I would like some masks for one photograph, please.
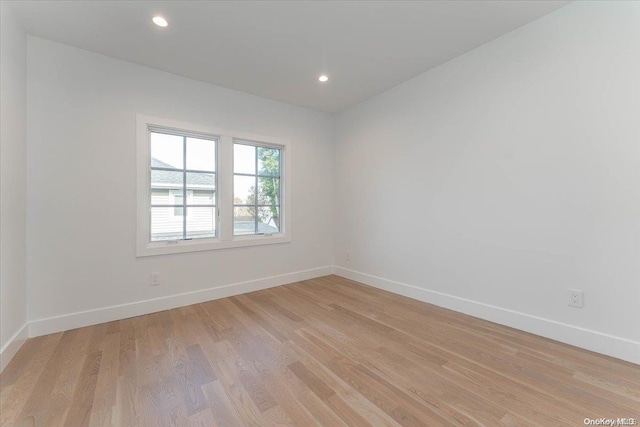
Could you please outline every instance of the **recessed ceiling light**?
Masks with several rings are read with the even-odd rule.
[[[152,20],[154,23],[155,24],[160,27],[167,27],[168,25],[168,23],[166,19],[160,16],[154,16]]]
[[[327,82],[329,79],[327,75],[320,75],[318,79],[321,82]]]

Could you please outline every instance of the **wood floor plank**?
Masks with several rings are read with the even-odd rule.
[[[60,410],[68,407],[73,397],[74,391],[84,363],[84,356],[92,334],[87,330],[76,329],[71,331],[64,332],[57,345],[56,350],[47,363],[34,391],[29,398],[19,417],[18,425],[54,425],[62,422],[66,416],[66,411]],[[47,402],[46,406],[42,407],[42,402]]]
[[[73,353],[74,342],[79,330],[65,331],[55,349],[55,351],[49,359],[35,387],[33,392],[23,407],[18,417],[17,425],[48,425],[46,413],[40,409],[43,401],[51,402],[52,393],[58,377],[61,374],[64,364]]]
[[[99,427],[108,427],[113,425],[113,408],[116,402],[117,381],[118,377],[119,366],[120,334],[119,329],[113,327],[107,330],[107,335],[104,340],[102,347],[102,351],[101,366],[98,375],[96,386],[93,408],[91,412],[89,425]],[[117,333],[108,333],[117,330]]]
[[[0,387],[7,388],[14,384],[24,371],[29,363],[37,353],[39,345],[42,343],[43,337],[39,337],[40,339],[35,338],[26,341],[19,351],[19,356],[15,357],[11,364],[8,365],[0,374]]]
[[[75,386],[69,407],[63,425],[80,427],[89,425],[95,397],[95,392],[101,367],[103,351],[103,344],[106,337],[107,324],[102,324],[91,327],[91,334],[85,352],[85,359],[79,376]]]
[[[209,403],[209,408],[214,420],[215,425],[224,426],[238,426],[242,425],[240,419],[235,414],[233,410],[233,405],[224,389],[218,380],[203,385],[203,391],[205,394]]]
[[[63,423],[67,415],[68,409],[73,398],[74,391],[78,383],[78,379],[82,370],[87,349],[91,339],[92,333],[92,329],[80,329],[75,331],[75,337],[68,349],[64,357],[64,362],[58,373],[57,378],[49,397],[45,408],[40,407],[41,403],[38,401],[41,418],[41,425],[58,425]]]
[[[263,373],[265,380],[265,385],[269,391],[279,403],[279,407],[283,410],[296,426],[306,425],[313,426],[320,426],[322,425],[309,410],[300,399],[300,394],[306,392],[306,390],[301,390],[298,383],[297,388],[291,388],[292,381],[289,381],[285,378],[286,374],[281,373],[277,375],[269,371]]]
[[[281,407],[277,406],[270,409],[263,414],[264,419],[267,426],[284,426],[282,427],[291,426],[295,426],[295,424]]]
[[[335,391],[330,388],[319,378],[302,363],[300,361],[296,361],[288,366],[290,370],[312,390],[320,399],[325,400],[335,394]]]
[[[581,426],[585,418],[640,418],[640,366],[373,288],[331,275],[260,291],[28,340],[0,377],[0,426],[115,426],[138,427],[173,426],[468,426]]]
[[[165,386],[169,392],[165,393],[165,404],[168,409],[176,415],[184,416],[180,412],[180,408],[185,409],[189,417],[209,407],[201,387],[203,379],[197,377],[183,340],[179,336],[168,339],[169,357],[163,361],[168,369],[166,377]]]
[[[47,363],[54,352],[63,333],[58,333],[43,337],[36,338],[40,346],[35,349],[36,353],[33,357],[17,380],[16,380],[9,396],[3,400],[3,405],[0,409],[0,424],[2,426],[15,423],[20,412],[34,391],[34,388]],[[20,351],[14,358],[20,357]],[[11,369],[10,365],[7,369]]]
[[[312,343],[302,337],[303,331],[291,345],[291,349],[299,354],[301,359],[304,360],[304,365],[326,384],[330,386],[339,397],[329,396],[324,402],[330,408],[344,421],[349,425],[354,421],[364,416],[368,419],[367,423],[354,425],[366,425],[370,423],[374,425],[398,425],[392,418],[364,396],[348,383],[348,378],[343,378],[333,372],[328,366],[335,358],[336,354]],[[351,406],[351,410],[347,409],[345,405]],[[353,412],[361,415],[356,417]]]
[[[236,365],[237,355],[228,341],[221,341],[212,345],[205,345],[204,351],[232,405],[231,409],[235,412],[242,425],[251,426],[261,426],[262,418],[259,410],[248,393],[240,382],[239,376]]]
[[[89,425],[90,417],[92,412],[95,389],[100,368],[102,353],[98,351],[87,355],[74,396],[70,405],[68,414],[65,421],[65,425],[70,426],[85,426]]]

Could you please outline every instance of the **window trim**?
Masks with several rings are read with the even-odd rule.
[[[137,226],[136,233],[136,256],[140,257],[178,253],[286,243],[291,242],[291,145],[289,141],[279,138],[238,131],[228,130],[197,124],[137,114],[136,119]],[[217,224],[216,237],[188,240],[149,242],[151,221],[150,216],[150,145],[149,128],[177,132],[181,135],[206,135],[216,138],[216,194]],[[281,148],[281,156],[280,187],[281,185],[280,220],[281,232],[270,234],[233,236],[233,148],[234,140]]]

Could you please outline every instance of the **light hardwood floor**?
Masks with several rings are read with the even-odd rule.
[[[453,425],[582,426],[584,418],[640,417],[640,367],[512,329],[382,291],[334,276],[327,277],[105,324],[30,339],[1,375],[0,426],[257,426],[270,425],[375,426],[398,425],[427,426]]]

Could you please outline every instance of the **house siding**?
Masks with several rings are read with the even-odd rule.
[[[182,238],[183,223],[184,219],[182,215],[176,215],[177,210],[173,207],[152,207],[151,212],[152,240],[167,240],[171,239]],[[212,237],[215,235],[214,231],[215,221],[214,219],[215,213],[213,204],[211,208],[205,207],[187,207],[187,216],[186,220],[188,237]],[[153,189],[151,196],[151,201],[152,205],[169,205],[176,204],[175,196],[181,194],[181,189],[176,188],[172,189]],[[208,205],[214,202],[211,190],[193,190],[187,189],[187,205]]]

